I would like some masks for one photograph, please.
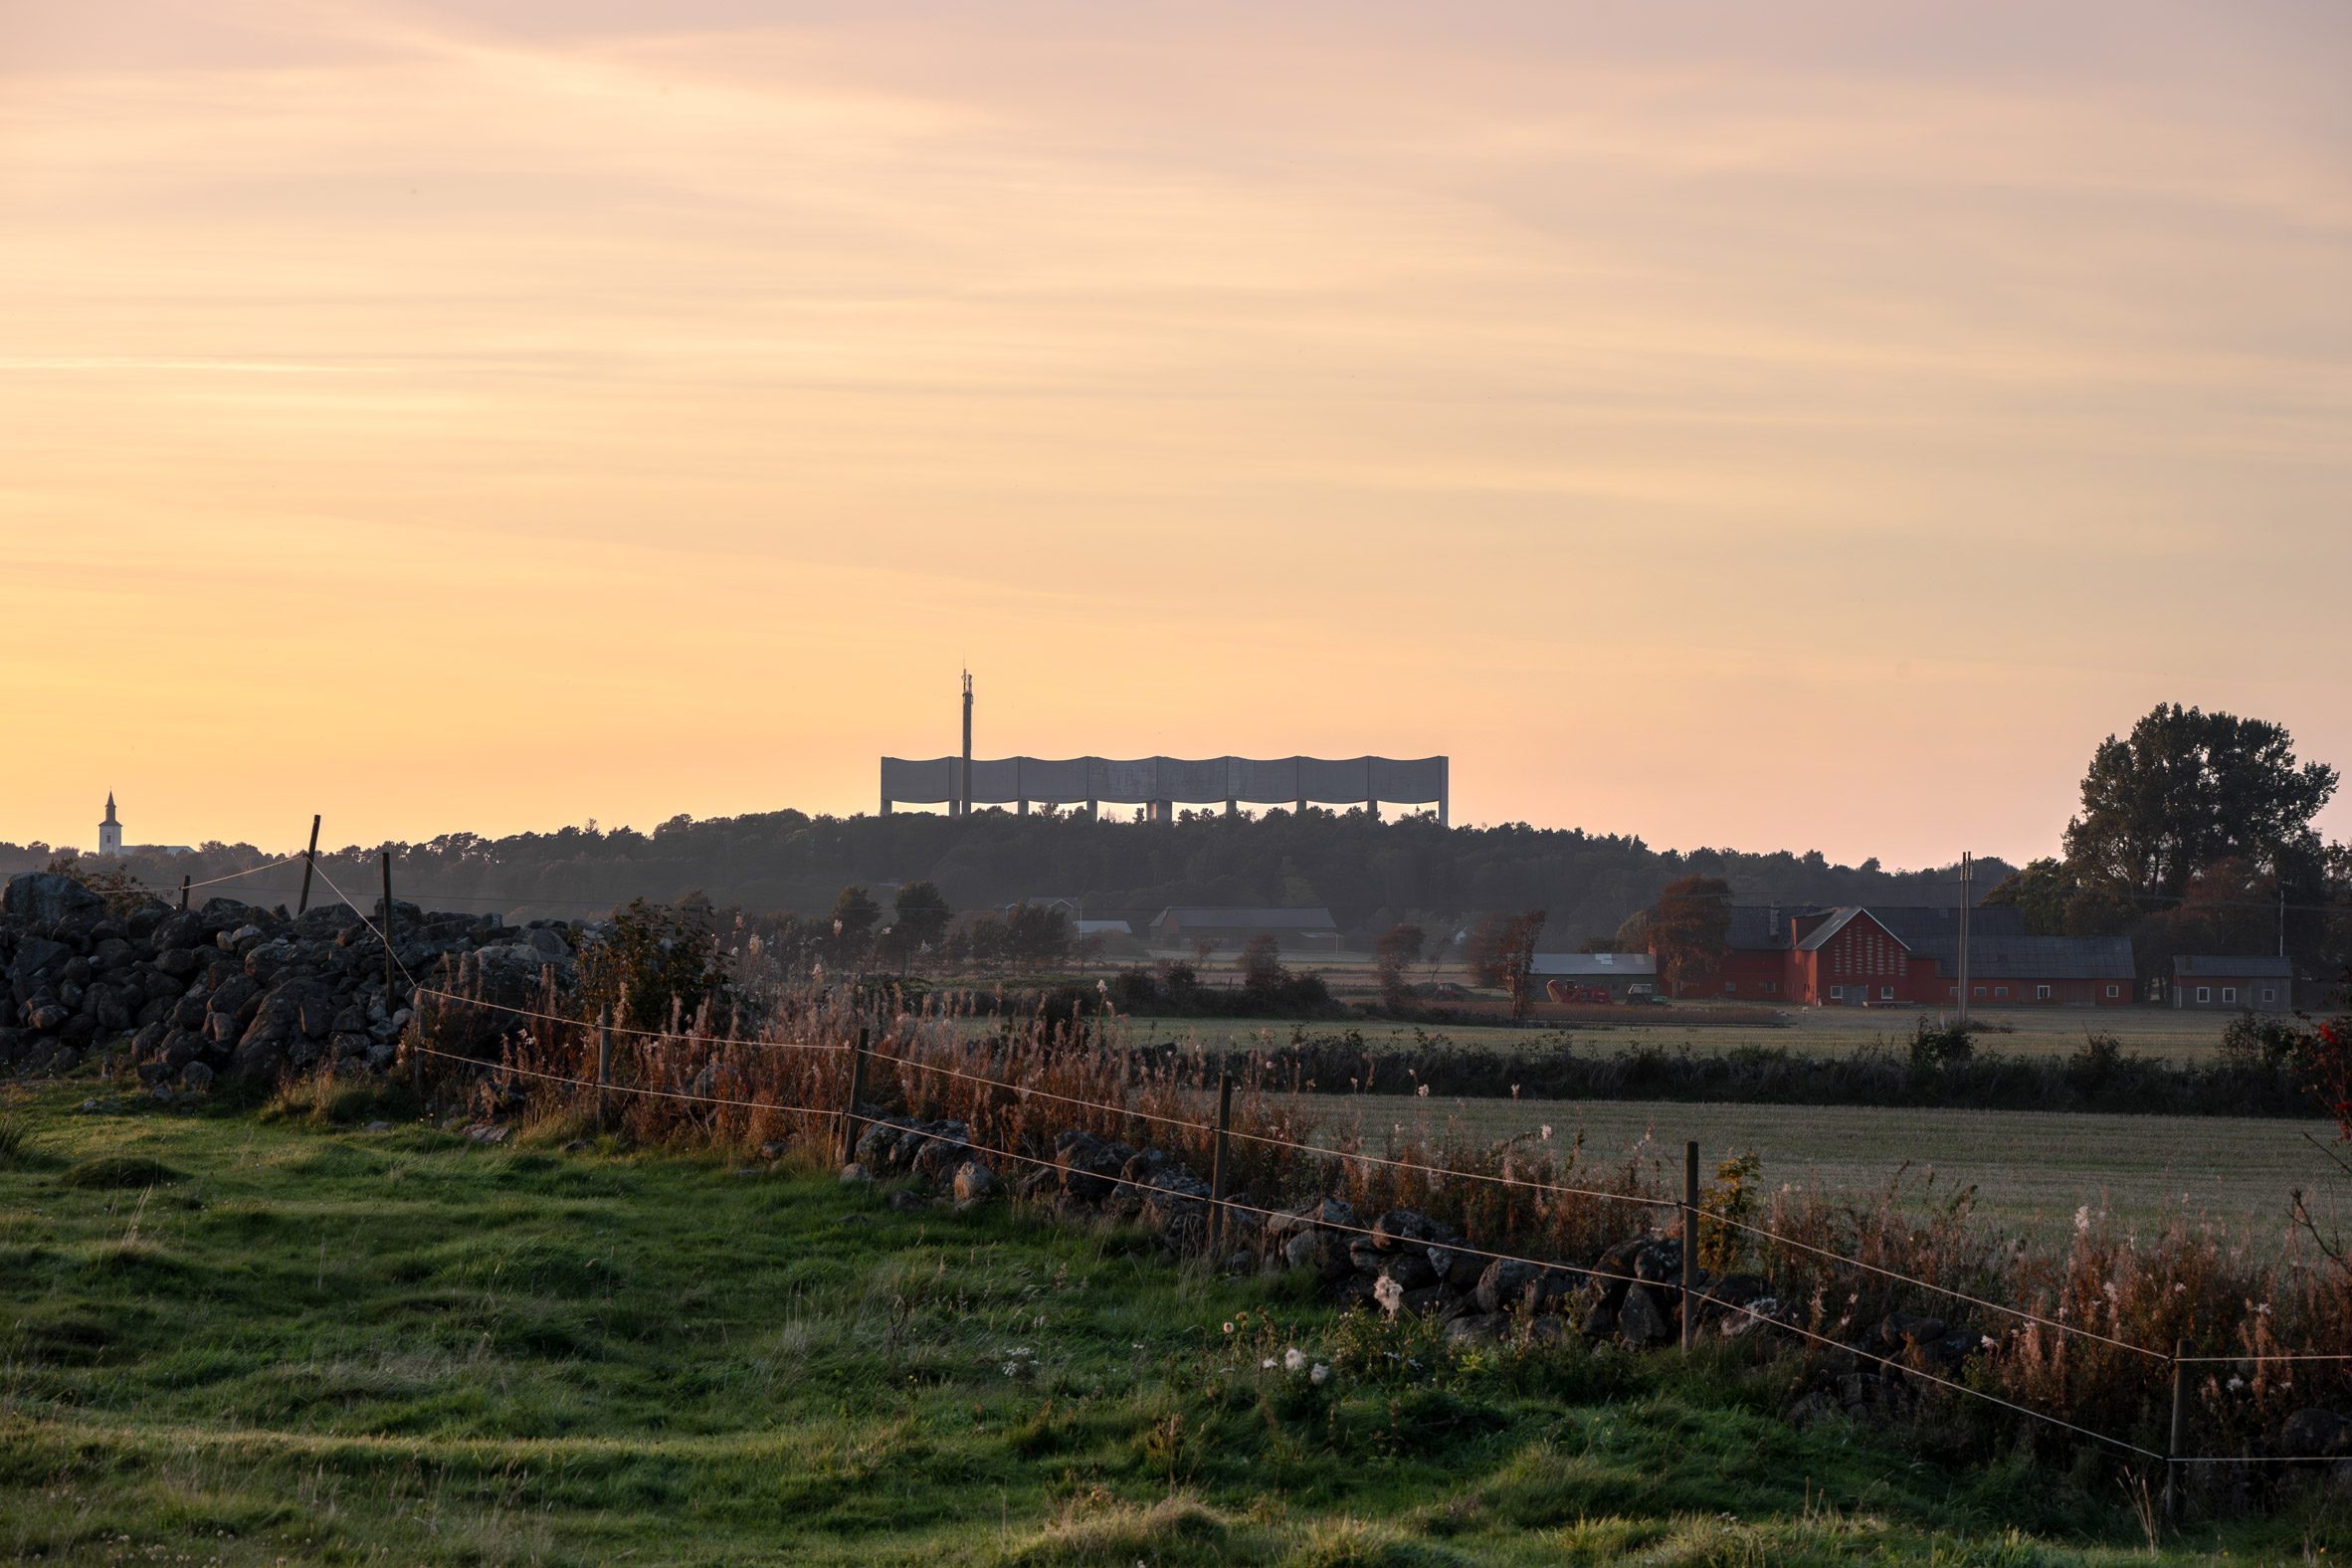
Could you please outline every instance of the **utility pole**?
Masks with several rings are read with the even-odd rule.
[[[2285,958],[2286,898],[2282,877],[2278,884],[2277,955],[2281,958]]]
[[[967,669],[962,675],[962,761],[956,815],[967,817],[971,814],[972,798],[973,709],[974,699],[972,679]]]
[[[1968,1024],[1971,992],[1971,955],[1970,951],[1973,866],[1971,852],[1964,851],[1961,856],[1959,875],[1960,903],[1958,947],[1958,1024],[1963,1028]]]

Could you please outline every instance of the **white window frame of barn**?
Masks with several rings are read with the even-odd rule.
[[[2261,1000],[2265,1003],[2273,1003],[2276,999],[2276,992],[2274,987],[2263,987],[2261,994]]]
[[[2039,984],[2036,988],[2036,1000],[2050,1000],[2053,994],[2051,985],[2046,984]]]
[[[2197,990],[2196,1001],[2202,1005],[2209,1005],[2212,1000],[2212,988],[2208,986],[2199,986]]]
[[[1995,997],[2001,999],[2007,999],[2010,993],[2010,988],[2006,985],[2000,985],[1995,987]]]
[[[1844,1001],[1845,986],[1841,985],[1832,985],[1829,994],[1831,1000]]]
[[[1722,986],[1723,994],[1737,994],[1737,982],[1733,979],[1724,979]]]
[[[1893,1001],[1895,994],[1895,988],[1890,985],[1882,985],[1879,989],[1879,998],[1883,1001]]]
[[[2109,999],[2117,999],[2121,993],[2118,984],[2108,984],[2105,988],[2105,996]]]
[[[2237,1000],[2237,988],[2233,986],[2223,987],[2222,1000],[2225,1005],[2235,1004]]]

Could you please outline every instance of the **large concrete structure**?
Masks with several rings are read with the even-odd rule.
[[[1301,810],[1310,805],[1361,805],[1377,814],[1380,804],[1435,805],[1441,824],[1450,821],[1450,760],[1447,756],[1407,759],[1367,756],[1348,759],[1220,757],[1113,759],[1093,756],[1060,759],[1021,757],[969,760],[953,756],[919,760],[881,758],[881,810],[887,815],[895,804],[943,804],[967,810],[971,804],[1012,804],[1025,814],[1032,802],[1082,807],[1092,816],[1103,802],[1145,806],[1151,821],[1171,820],[1178,806],[1222,803],[1230,813],[1243,804],[1286,806]]]

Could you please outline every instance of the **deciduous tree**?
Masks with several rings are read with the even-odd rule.
[[[895,896],[893,926],[899,938],[912,948],[935,948],[940,942],[952,915],[952,910],[936,885],[926,880],[902,883]]]
[[[1262,993],[1271,993],[1278,990],[1285,976],[1279,957],[1278,943],[1273,935],[1262,933],[1250,938],[1240,952],[1239,965],[1245,990]]]
[[[831,914],[841,951],[854,954],[864,947],[880,919],[881,909],[864,885],[852,884],[844,887],[836,898]]]
[[[2083,885],[2175,898],[2199,871],[2224,860],[2240,859],[2272,871],[2293,853],[2315,849],[2312,821],[2334,795],[2340,776],[2327,764],[2297,762],[2288,730],[2272,722],[2161,703],[2138,721],[2127,738],[2107,737],[2094,752],[2081,786],[2081,812],[2070,821],[2063,837],[2068,867]]]
[[[1730,920],[1731,895],[1728,883],[1719,878],[1692,875],[1668,883],[1649,912],[1644,934],[1662,976],[1675,995],[1710,989],[1721,970]]]
[[[1375,965],[1384,1002],[1393,1006],[1404,1002],[1410,995],[1408,971],[1421,957],[1426,939],[1425,929],[1417,924],[1400,923],[1390,926],[1375,942]]]

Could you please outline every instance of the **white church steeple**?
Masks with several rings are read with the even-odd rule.
[[[110,791],[105,804],[104,818],[98,826],[98,853],[101,856],[120,856],[122,852],[122,825],[117,821],[115,800]]]

